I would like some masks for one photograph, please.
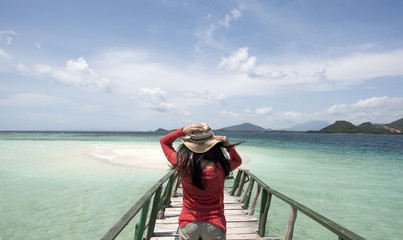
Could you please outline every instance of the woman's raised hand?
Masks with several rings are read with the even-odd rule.
[[[202,132],[204,129],[204,125],[202,124],[194,124],[187,126],[183,128],[183,134],[186,135],[195,136],[191,133],[196,132]]]
[[[215,139],[219,141],[223,144],[223,147],[226,147],[231,146],[231,145],[228,140],[226,136],[214,136]]]

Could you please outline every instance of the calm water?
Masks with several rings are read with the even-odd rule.
[[[116,164],[113,149],[147,148],[158,152],[160,136],[153,133],[0,133],[0,239],[99,239],[166,171],[166,167],[150,169]],[[244,160],[242,167],[247,168],[273,188],[291,197],[345,227],[368,239],[401,239],[403,235],[403,159],[403,135],[340,135],[269,133],[226,133],[232,142],[244,140],[248,141],[237,148]],[[299,212],[296,224],[294,239],[337,239],[334,235]],[[268,234],[283,237],[289,213],[289,207],[274,197],[269,213]],[[132,239],[134,226],[129,226],[123,236]],[[93,154],[101,148],[109,151],[106,157]]]

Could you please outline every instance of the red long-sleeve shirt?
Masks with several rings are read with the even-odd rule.
[[[190,222],[195,221],[209,222],[218,226],[226,233],[226,221],[224,213],[224,189],[225,173],[219,161],[215,166],[203,170],[202,180],[203,182],[204,190],[198,188],[193,185],[191,176],[181,177],[183,192],[183,204],[182,211],[179,217],[179,226],[181,228]],[[184,136],[183,131],[183,127],[161,138],[160,142],[164,153],[168,160],[173,165],[175,165],[177,153],[171,144],[178,138]],[[226,148],[230,158],[229,161],[231,171],[237,168],[242,163],[242,159],[236,151],[234,147]]]

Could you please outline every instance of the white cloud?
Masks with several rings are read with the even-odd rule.
[[[228,78],[225,76],[219,76],[205,69],[198,69],[198,66],[192,65],[181,65],[178,67],[155,61],[150,57],[154,54],[143,51],[139,51],[128,49],[101,54],[94,62],[95,66],[99,73],[112,81],[117,93],[130,96],[134,93],[140,92],[140,89],[151,86],[157,86],[165,91],[170,97],[170,101],[176,105],[182,107],[191,104],[227,104],[226,100],[228,95],[233,94],[233,90],[238,88],[236,83],[238,79],[231,76]],[[186,101],[182,100],[186,97]]]
[[[115,64],[118,65],[122,63],[133,62],[141,62],[150,59],[149,53],[146,51],[142,50],[124,49],[125,50],[119,49],[121,50],[110,50],[103,53],[99,56],[103,59],[116,60]]]
[[[227,57],[223,57],[221,61],[218,66],[220,68],[228,70],[246,72],[250,72],[254,70],[255,69],[256,57],[253,56],[251,57],[248,56],[248,47],[243,47],[234,52],[231,56]]]
[[[354,103],[349,105],[345,104],[336,104],[332,106],[323,113],[319,114],[329,119],[334,120],[345,120],[350,121],[357,124],[367,121],[373,122],[375,123],[387,121],[387,122],[397,120],[403,117],[403,97],[396,97],[392,98],[386,96],[382,97],[374,97],[366,99],[362,99]]]
[[[362,99],[352,104],[346,104],[344,103],[336,104],[321,112],[311,113],[313,114],[294,112],[281,112],[273,114],[267,120],[272,126],[284,128],[290,127],[296,124],[319,120],[326,121],[332,123],[338,120],[344,120],[352,122],[354,124],[360,124],[364,122],[381,123],[389,123],[403,117],[403,97],[396,97],[392,98],[386,96],[382,97],[374,97],[366,99]]]
[[[228,104],[226,100],[227,97],[226,94],[220,93],[216,94],[212,94],[209,90],[200,91],[190,90],[186,90],[188,91],[184,91],[180,92],[180,98],[181,104],[182,106],[193,105],[205,105],[206,103],[211,104],[221,104],[226,105]],[[183,99],[187,99],[184,102]]]
[[[265,107],[263,108],[259,108],[255,110],[255,114],[260,115],[267,115],[271,113],[273,108],[271,107]]]
[[[55,106],[61,104],[66,102],[66,101],[58,97],[53,96],[44,94],[34,93],[19,93],[0,100],[0,106],[6,106],[27,107],[34,107]]]
[[[100,108],[101,107],[97,105],[81,104],[75,104],[71,107],[74,111],[75,110],[82,112],[90,113],[98,111]]]
[[[7,59],[11,58],[12,56],[5,51],[6,50],[0,49],[0,57]]]
[[[138,94],[141,98],[142,103],[143,102],[144,106],[153,110],[161,112],[165,112],[170,111],[174,109],[174,106],[166,101],[165,96],[165,92],[163,91],[159,88],[151,88],[145,87],[147,88],[142,88]]]
[[[253,120],[263,127],[275,129],[285,129],[293,126],[297,124],[302,124],[311,121],[324,121],[332,123],[338,120],[345,120],[357,125],[364,122],[381,123],[388,123],[403,118],[403,97],[396,97],[392,98],[384,96],[385,97],[374,97],[366,99],[361,99],[354,103],[348,104],[342,103],[334,105],[322,111],[313,113],[305,113],[293,111],[278,112],[274,112],[271,107],[262,108],[256,109],[253,113],[249,108],[242,112],[221,111],[221,116],[229,118],[232,122],[237,123]]]
[[[31,70],[22,63],[18,63],[20,64],[17,64],[16,68],[20,74],[25,75],[31,75],[33,74]]]
[[[380,53],[358,53],[338,59],[331,61],[327,61],[325,68],[326,68],[329,79],[334,80],[339,79],[357,81],[357,80],[374,78],[381,76],[395,76],[403,74],[403,68],[400,66],[403,61],[403,50],[396,50],[388,52]]]
[[[12,30],[8,30],[6,31],[0,31],[0,43],[3,42],[7,45],[10,45],[12,41],[12,36],[16,36],[17,34]]]
[[[109,80],[105,78],[99,77],[92,68],[90,68],[88,64],[84,58],[81,57],[76,60],[69,60],[64,67],[53,67],[49,65],[45,64],[37,64],[30,69],[22,64],[18,64],[17,68],[22,74],[27,75],[31,74],[41,78],[48,78],[57,80],[63,83],[71,85],[79,88],[85,91],[90,92],[106,91],[107,92],[111,90],[111,86]]]
[[[240,10],[236,9],[232,9],[229,13],[225,15],[224,19],[222,19],[218,21],[218,25],[228,27],[231,25],[229,25],[231,21],[238,18],[242,16],[242,14]]]
[[[398,112],[403,110],[403,98],[399,97],[391,98],[385,96],[383,97],[374,97],[367,99],[362,99],[355,103],[351,106],[354,110],[358,111],[361,109],[371,109],[372,111],[381,112],[391,111],[392,112]]]
[[[211,24],[207,27],[196,33],[196,35],[199,39],[198,45],[195,46],[196,49],[200,49],[200,45],[207,45],[212,47],[221,49],[223,48],[223,44],[219,42],[215,39],[215,35],[216,31],[223,27],[227,27],[226,28],[230,27],[230,23],[234,20],[241,17],[243,8],[241,7],[238,9],[233,9],[228,13],[226,14],[224,18],[217,21]],[[212,18],[210,14],[209,14],[207,18],[207,19],[211,19]]]
[[[299,75],[304,79],[303,82],[309,82],[309,78],[315,79],[315,81],[325,84],[331,82],[339,83],[339,85],[346,86],[360,83],[366,80],[384,76],[392,76],[403,75],[403,68],[401,68],[401,62],[403,62],[403,50],[396,50],[391,52],[379,53],[358,53],[336,59],[332,59],[316,62],[302,62],[296,63],[294,68]]]
[[[291,61],[281,64],[269,63],[257,65],[257,58],[254,56],[249,56],[247,46],[239,49],[229,56],[221,59],[218,68],[227,70],[234,75],[248,73],[248,75],[243,77],[242,84],[238,91],[241,89],[249,94],[267,94],[271,92],[278,92],[303,91],[310,92],[343,89],[350,86],[360,84],[368,80],[380,77],[399,76],[403,76],[403,68],[400,66],[403,61],[403,49],[381,53],[357,53],[335,59],[315,60],[308,60]]]
[[[66,107],[73,110],[81,112],[93,112],[97,111],[100,107],[96,105],[92,105],[79,103],[75,103],[69,100],[55,96],[39,93],[19,93],[17,94],[11,95],[3,99],[0,99],[0,106],[9,107],[35,108],[36,107],[42,108],[45,107],[49,108],[50,107],[54,107],[66,109]]]
[[[225,111],[225,110],[220,113],[222,117],[223,116],[225,118],[229,118],[229,119],[233,118],[237,118],[241,115],[238,113],[233,112],[229,111]]]
[[[141,88],[152,85],[157,86],[163,89],[189,86],[191,82],[189,79],[197,79],[197,75],[191,78],[180,69],[173,68],[167,64],[163,64],[155,61],[150,57],[148,52],[140,50],[125,49],[127,50],[109,51],[98,56],[93,61],[100,74],[111,80],[121,93],[127,95],[131,95],[135,92],[139,92]],[[176,86],[172,86],[174,82]]]

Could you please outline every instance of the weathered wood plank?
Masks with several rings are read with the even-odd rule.
[[[226,216],[231,215],[244,215],[248,214],[248,211],[241,208],[242,209],[227,209],[225,210],[225,214]],[[173,210],[166,209],[165,215],[170,216],[179,215],[181,211],[182,210],[177,209]]]
[[[277,237],[262,237],[264,238],[257,237],[255,236],[259,236],[256,234],[245,234],[241,235],[227,235],[226,239],[231,240],[253,240],[260,239],[265,240],[263,239],[272,240],[279,240],[279,238]]]
[[[256,234],[251,234],[233,235],[229,235],[229,233],[226,237],[226,239],[231,240],[254,240],[258,239],[265,240],[279,240],[280,238],[272,236],[273,237],[270,237],[256,238]],[[177,234],[172,236],[158,236],[151,238],[154,240],[177,240],[178,238]]]

